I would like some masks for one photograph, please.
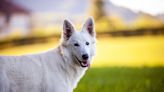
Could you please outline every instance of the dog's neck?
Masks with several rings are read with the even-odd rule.
[[[65,73],[66,74],[67,74],[69,78],[68,78],[67,82],[69,82],[70,86],[71,84],[74,89],[77,85],[77,84],[81,78],[84,74],[87,69],[88,68],[84,68],[79,65],[78,64],[76,60],[75,62],[72,56],[72,53],[71,55],[69,50],[68,52],[68,49],[64,46],[60,45],[58,48],[59,53],[62,58],[62,61],[66,64],[63,65],[62,63],[61,66],[63,69]],[[66,65],[68,66],[65,66]]]

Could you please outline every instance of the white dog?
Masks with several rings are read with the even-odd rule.
[[[94,23],[93,18],[89,18],[85,23],[83,26],[82,31],[76,31],[73,26],[68,20],[64,20],[62,37],[61,42],[61,44],[56,48],[52,50],[43,53],[31,55],[15,56],[0,56],[0,92],[73,92],[73,90],[76,86],[81,77],[82,77],[87,69],[90,65],[93,55],[94,57],[96,47],[95,46],[96,38],[96,34],[94,28]]]

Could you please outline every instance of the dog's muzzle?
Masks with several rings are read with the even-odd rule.
[[[82,60],[84,61],[79,60],[76,56],[74,56],[77,62],[83,67],[89,67],[90,65],[88,61],[89,60]]]

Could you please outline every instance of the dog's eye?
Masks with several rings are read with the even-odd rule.
[[[89,45],[89,42],[86,42],[86,45]]]
[[[74,46],[79,46],[79,44],[77,43],[75,43]]]

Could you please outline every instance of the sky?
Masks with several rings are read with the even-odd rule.
[[[29,9],[35,11],[33,12],[44,11],[63,12],[67,12],[66,11],[71,13],[72,14],[77,13],[81,13],[81,14],[85,12],[88,8],[88,6],[87,8],[89,2],[87,1],[89,0],[77,0],[79,1],[75,0],[26,0],[28,1],[20,0],[12,0],[15,2],[23,6],[28,8]],[[152,14],[153,15],[158,15],[156,14],[164,13],[164,0],[108,0],[110,1],[116,5],[125,7],[135,11],[141,11]]]
[[[86,9],[88,4],[86,1],[80,0],[76,1],[78,0],[12,0],[16,3],[22,6],[23,6],[28,9],[34,12],[47,12],[45,11],[52,12],[60,12],[75,13],[79,13],[83,12],[81,13],[85,12]],[[82,5],[84,6],[81,6]]]
[[[109,0],[112,2],[117,5],[125,7],[131,9],[135,11],[142,11],[150,14],[155,15],[162,13],[164,13],[164,0]]]

